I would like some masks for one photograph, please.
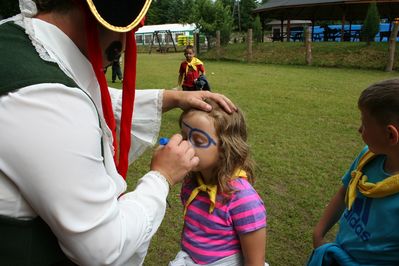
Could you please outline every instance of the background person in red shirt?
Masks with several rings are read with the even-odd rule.
[[[200,75],[205,75],[205,70],[204,65],[201,60],[195,57],[195,53],[194,48],[191,44],[185,47],[184,53],[186,60],[181,62],[179,72],[178,82],[178,86],[182,86],[183,91],[193,91],[197,90],[195,84],[196,80],[198,79]]]

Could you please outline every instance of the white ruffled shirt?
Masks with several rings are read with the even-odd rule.
[[[126,183],[116,170],[113,160],[112,135],[102,116],[101,99],[99,87],[90,63],[69,38],[55,26],[40,20],[19,16],[12,19],[18,24],[24,27],[32,42],[43,59],[54,62],[88,94],[92,100],[80,89],[67,87],[61,84],[49,83],[32,85],[0,97],[0,214],[21,219],[30,219],[39,215],[49,225],[59,241],[61,247],[66,255],[80,265],[141,265],[147,252],[151,237],[155,234],[164,216],[169,189],[165,178],[156,172],[149,172],[140,179],[135,190],[119,197],[126,189]],[[129,155],[130,163],[148,147],[155,143],[160,129],[163,90],[137,90],[136,95],[132,131],[132,149]],[[121,116],[121,90],[111,89],[111,94],[116,120],[118,124]],[[102,137],[104,151],[102,157],[100,141]],[[94,103],[100,115],[101,127],[99,126],[98,115]]]

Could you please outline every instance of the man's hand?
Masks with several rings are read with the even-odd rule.
[[[195,108],[207,111],[211,111],[211,106],[204,101],[204,99],[211,99],[218,103],[226,112],[231,113],[237,110],[236,106],[232,102],[232,101],[222,94],[209,92],[210,91],[177,91],[165,90],[163,98],[163,111],[165,112],[173,108],[178,107],[184,110],[191,108]]]
[[[195,156],[195,152],[192,146],[189,142],[184,140],[180,134],[177,134],[171,137],[167,145],[161,146],[155,150],[151,163],[151,169],[160,172],[167,179],[171,186],[182,181],[189,171],[191,171],[193,167],[197,166],[199,162],[199,158]]]

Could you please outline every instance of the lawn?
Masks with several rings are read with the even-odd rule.
[[[395,77],[398,73],[385,73],[381,71],[280,65],[246,64],[233,62],[205,61],[207,75],[213,90],[224,94],[234,101],[246,114],[249,130],[249,140],[252,150],[252,154],[257,164],[255,187],[265,203],[268,215],[267,260],[271,265],[304,265],[311,250],[311,242],[312,230],[327,203],[339,186],[341,177],[363,145],[358,133],[359,115],[357,108],[357,99],[361,91],[370,84],[377,81]],[[160,228],[153,239],[144,265],[166,265],[176,254],[179,249],[180,234],[182,223],[182,209],[179,199],[179,185],[170,192],[168,199],[171,205]],[[137,88],[171,88],[176,86],[179,63],[183,58],[183,54],[158,54],[138,54]],[[138,179],[148,170],[151,156],[150,150],[130,167],[128,176],[129,190],[133,189]],[[164,114],[161,136],[169,136],[178,131],[177,119],[180,113],[178,109]],[[330,233],[329,237],[332,241],[334,236]],[[117,88],[121,83],[114,83]]]

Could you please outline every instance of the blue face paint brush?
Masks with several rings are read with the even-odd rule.
[[[163,137],[159,139],[159,144],[162,145],[167,145],[169,141],[169,138]]]

